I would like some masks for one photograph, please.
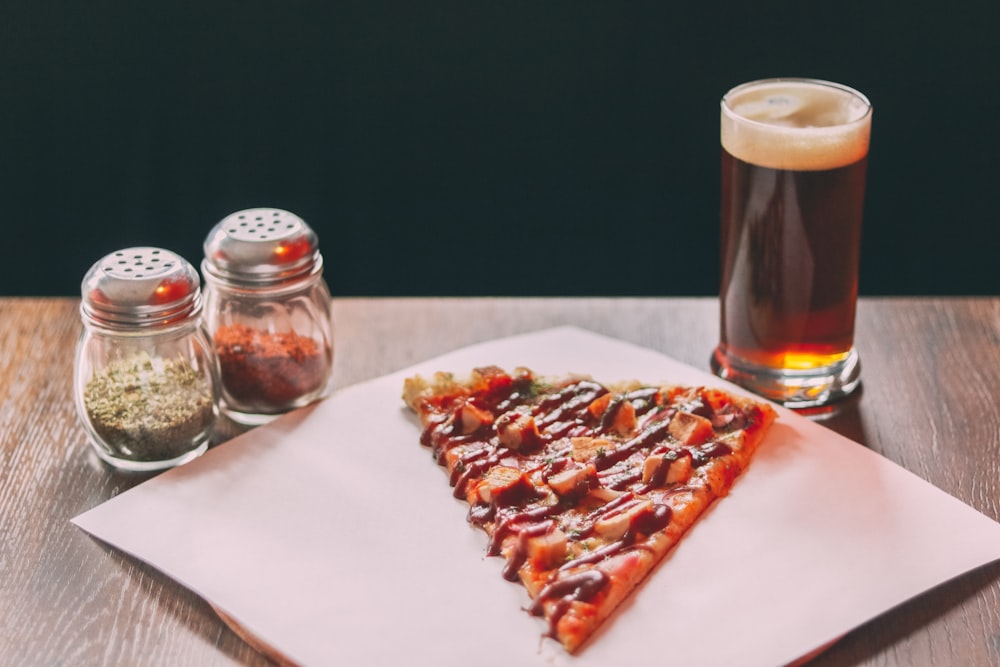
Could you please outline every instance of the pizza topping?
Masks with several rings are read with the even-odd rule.
[[[641,471],[633,469],[629,467],[623,468],[616,468],[599,476],[602,485],[613,490],[620,491],[624,491],[641,479]]]
[[[537,553],[543,548],[547,536],[553,533],[555,529],[555,521],[547,520],[540,523],[518,529],[516,539],[512,541],[507,557],[507,562],[502,572],[504,578],[511,582],[516,580],[520,569],[533,549]],[[533,543],[537,544],[532,548]]]
[[[611,501],[621,496],[624,492],[611,489],[600,485],[591,489],[588,494],[588,498],[599,502],[606,503]]]
[[[538,403],[540,410],[547,411],[552,414],[558,411],[567,413],[576,412],[586,407],[598,397],[609,392],[600,384],[588,379],[575,379],[556,392],[547,394],[541,397]]]
[[[539,415],[537,419],[538,426],[546,431],[553,437],[564,437],[582,423],[582,418],[590,404],[598,397],[609,392],[602,385],[588,380],[580,380],[569,385],[557,393],[545,396],[538,404]]]
[[[637,436],[627,441],[622,445],[609,452],[603,454],[599,453],[595,461],[598,470],[605,470],[629,457],[633,454],[662,440],[668,432],[669,422],[657,422],[648,427]]]
[[[486,410],[479,408],[470,401],[466,401],[456,410],[454,423],[456,427],[460,428],[460,433],[464,435],[471,434],[478,430],[485,425],[488,426],[493,424],[494,418],[493,414]]]
[[[709,419],[691,412],[679,411],[673,417],[669,425],[669,434],[684,445],[699,445],[704,443],[714,436],[714,431],[712,423]]]
[[[466,465],[460,466],[456,466],[453,471],[458,471],[458,475],[455,480],[453,495],[457,498],[462,498],[466,496],[466,492],[470,482],[475,479],[477,479],[492,467],[500,464],[500,457],[494,450],[485,449],[485,456],[480,456]]]
[[[555,601],[555,608],[549,616],[549,637],[557,637],[556,629],[560,620],[566,613],[573,602],[586,602],[595,598],[606,586],[609,582],[609,576],[601,570],[594,569],[581,572],[555,580],[544,587],[539,593],[528,611],[534,615],[542,615],[546,604]]]
[[[447,451],[444,456],[439,459],[439,464],[447,464],[450,469],[450,484],[455,487],[459,478],[468,468],[472,464],[478,460],[489,457],[495,453],[494,449],[483,443],[458,446]]]
[[[721,390],[709,388],[703,388],[699,393],[699,398],[704,405],[713,413],[717,413],[737,409],[730,396]]]
[[[627,521],[611,521],[606,525],[607,534],[599,535],[601,539],[598,543],[603,545],[596,549],[582,551],[559,567],[558,573],[576,569],[582,566],[599,563],[629,549],[646,546],[642,539],[667,528],[673,518],[673,510],[668,505],[643,501],[635,505],[628,504],[623,514]],[[604,519],[599,519],[592,528],[593,532],[598,533],[598,524]],[[590,531],[580,531],[578,538],[583,536]],[[618,528],[625,528],[619,535]]]
[[[624,395],[625,399],[631,404],[636,414],[640,415],[645,413],[661,404],[662,397],[659,388],[655,387],[642,387],[629,391]]]
[[[602,537],[608,540],[618,540],[630,529],[635,519],[643,514],[652,512],[653,506],[652,500],[635,498],[629,502],[622,505],[611,512],[606,513],[594,523],[594,531]]]
[[[519,569],[527,560],[531,561],[533,567],[538,570],[547,570],[556,566],[565,559],[567,551],[567,538],[565,533],[556,527],[554,520],[547,520],[519,530],[508,554],[508,560],[503,571],[504,578],[513,581],[517,579]]]
[[[544,443],[534,418],[527,409],[515,409],[501,415],[496,421],[497,431],[500,443],[513,451],[535,451],[541,448]]]
[[[542,570],[551,569],[566,559],[568,540],[567,536],[561,529],[554,528],[540,536],[529,536],[527,541],[528,545],[528,555],[537,569]]]
[[[543,479],[549,487],[563,498],[583,495],[599,484],[596,467],[591,463],[582,465],[565,458],[557,459],[559,469],[550,473],[546,470],[543,474]],[[551,463],[549,468],[554,467]]]
[[[691,450],[691,465],[696,468],[703,466],[712,459],[725,456],[732,453],[732,448],[728,445],[722,442],[710,442],[698,448]]]
[[[512,534],[516,533],[527,524],[537,521],[546,519],[558,513],[565,508],[557,503],[547,505],[540,505],[521,511],[506,514],[496,521],[487,548],[488,555],[498,555],[505,539]]]
[[[646,535],[650,535],[659,531],[666,529],[672,519],[673,509],[668,505],[659,503],[655,503],[651,512],[642,515],[635,518],[632,528],[635,532]]]
[[[613,399],[616,399],[616,406],[621,403],[622,397],[607,393],[597,398],[589,404],[587,410],[594,419],[600,419],[608,410],[609,405]]]
[[[558,574],[579,568],[582,566],[599,563],[614,556],[623,551],[627,547],[632,546],[634,534],[626,532],[620,539],[606,543],[602,546],[596,549],[583,551],[576,557],[568,560],[558,568]]]
[[[420,438],[420,442],[423,446],[432,448],[432,452],[437,456],[438,452],[436,450],[435,441],[435,434],[440,430],[440,426],[447,421],[447,415],[442,413],[429,413],[426,419],[425,427]],[[437,460],[440,464],[440,459]]]
[[[577,462],[589,462],[600,456],[604,456],[616,447],[610,440],[603,438],[582,436],[571,438],[570,440],[572,456]]]
[[[605,540],[625,540],[625,543],[617,545],[616,551],[631,542],[626,538],[630,533],[633,537],[637,531],[647,535],[662,529],[669,525],[670,515],[663,512],[670,507],[639,496],[632,492],[626,492],[589,513],[584,522],[575,528],[572,535],[575,540],[584,540],[595,534]],[[601,557],[609,555],[603,552]]]
[[[602,515],[613,512],[625,505],[631,502],[635,499],[635,495],[631,493],[623,493],[591,513],[588,518],[593,519],[597,518]]]
[[[649,489],[669,485],[686,482],[692,471],[692,454],[686,450],[656,450],[647,457],[643,465],[641,481]]]
[[[484,400],[495,402],[509,392],[514,384],[514,378],[502,369],[496,366],[486,366],[474,369],[472,387],[475,392],[483,396]]]
[[[609,433],[614,432],[620,435],[626,435],[631,433],[637,426],[636,409],[624,394],[615,395],[607,393],[594,400],[588,407],[588,411],[592,417],[598,420],[597,430],[603,433]]]
[[[602,432],[614,432],[620,435],[627,435],[633,432],[637,425],[637,418],[635,409],[632,404],[623,398],[617,401],[612,401],[612,404],[602,417],[598,429]]]
[[[702,389],[698,394],[689,404],[689,411],[694,414],[702,416],[710,420],[713,428],[718,431],[724,430],[731,431],[746,428],[749,422],[748,414],[744,409],[737,405],[722,391],[715,389]]]
[[[517,505],[538,497],[538,492],[522,471],[515,467],[496,465],[489,470],[482,481],[476,488],[477,494],[482,502],[492,504],[498,507]]]

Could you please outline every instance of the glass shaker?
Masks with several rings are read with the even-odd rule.
[[[205,239],[202,269],[206,284],[206,323],[220,363],[222,387],[222,409],[234,422],[251,426],[267,422],[281,414],[313,402],[328,393],[333,363],[332,325],[330,295],[322,276],[323,262],[316,234],[298,215],[280,209],[258,208],[234,212],[216,224]]]
[[[202,324],[202,298],[199,275],[193,266],[176,254],[160,248],[134,247],[111,253],[94,264],[82,280],[81,318],[84,326],[77,346],[74,375],[74,396],[79,417],[98,456],[112,466],[133,471],[159,470],[181,464],[200,456],[207,448],[219,410],[218,367],[214,352]]]

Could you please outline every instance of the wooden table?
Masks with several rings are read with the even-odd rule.
[[[269,661],[234,634],[205,602],[156,571],[93,539],[69,523],[69,519],[149,477],[114,472],[94,456],[78,423],[70,393],[74,350],[80,329],[77,299],[0,299],[0,661],[1,665],[269,665]],[[863,393],[823,419],[827,426],[864,444],[996,520],[1000,514],[1000,298],[896,299],[864,299],[860,305],[857,342],[863,361]],[[468,343],[569,323],[646,346],[705,370],[718,334],[716,299],[581,299],[335,299],[336,384],[341,387],[385,374]],[[855,630],[809,664],[818,665],[1000,665],[1000,561],[923,594]]]

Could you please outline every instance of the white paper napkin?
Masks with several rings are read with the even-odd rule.
[[[480,365],[527,366],[543,374],[586,373],[605,383],[628,379],[723,386],[723,381],[649,350],[573,328],[559,328],[473,346],[351,388],[212,449],[200,459],[152,479],[73,519],[80,528],[152,565],[205,598],[261,640],[302,665],[621,665],[625,664],[718,665],[779,665],[794,661],[880,613],[940,583],[1000,557],[1000,525],[860,445],[785,409],[752,463],[728,497],[716,504],[582,651],[572,657],[543,635],[545,623],[523,611],[529,599],[522,588],[501,578],[502,560],[485,557],[485,535],[466,523],[466,505],[452,498],[445,473],[418,443],[420,427],[399,398],[404,377],[444,370],[462,373]]]

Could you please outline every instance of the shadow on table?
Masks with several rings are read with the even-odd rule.
[[[916,637],[920,629],[926,627],[936,619],[951,614],[953,610],[991,586],[1000,582],[1000,561],[996,561],[958,576],[910,599],[851,631],[812,660],[806,663],[809,667],[819,667],[877,662],[876,656],[886,653],[909,637]],[[958,665],[991,664],[982,662],[983,653],[997,652],[1000,635],[978,637],[981,644],[977,645],[976,629],[967,633],[968,644],[955,643],[953,655],[946,657],[947,663]]]
[[[864,391],[863,384],[849,397],[826,406],[812,408],[798,409],[795,412],[867,447],[869,443],[865,432],[860,406]]]
[[[109,560],[120,568],[123,577],[131,581],[130,595],[138,595],[145,601],[152,601],[161,613],[168,615],[177,623],[195,635],[210,635],[215,637],[214,645],[220,653],[243,665],[273,666],[279,664],[235,631],[216,612],[213,606],[201,597],[154,567],[121,551],[97,538],[91,537],[92,541],[108,554]]]

